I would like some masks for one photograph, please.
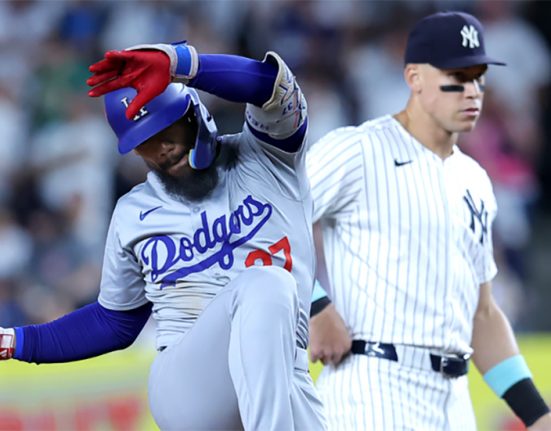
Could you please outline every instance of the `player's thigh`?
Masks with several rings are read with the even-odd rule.
[[[159,353],[152,366],[149,382],[149,395],[151,410],[156,422],[162,430],[237,430],[242,428],[234,387],[229,373],[228,356],[230,327],[229,308],[231,296],[229,291],[222,291],[205,309],[192,328],[179,342]]]

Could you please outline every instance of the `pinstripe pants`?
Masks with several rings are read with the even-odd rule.
[[[447,378],[431,369],[428,349],[396,345],[399,362],[362,355],[350,355],[337,367],[325,366],[317,381],[317,387],[325,409],[329,431],[413,431],[464,431],[477,430],[468,388],[467,376],[454,379]]]

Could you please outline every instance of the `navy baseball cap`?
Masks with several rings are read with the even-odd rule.
[[[459,68],[485,64],[506,65],[486,55],[484,45],[482,24],[472,15],[462,12],[451,11],[449,12],[441,12],[430,15],[420,20],[411,31],[408,38],[405,54],[405,63],[428,63],[435,67],[442,69]]]

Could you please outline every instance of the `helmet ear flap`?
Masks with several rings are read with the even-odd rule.
[[[197,121],[197,134],[195,144],[189,154],[189,160],[190,166],[194,169],[199,170],[208,168],[213,162],[216,156],[216,144],[217,128],[212,116],[201,102],[195,90],[190,88],[189,90],[192,101],[192,107],[195,113],[195,117]]]

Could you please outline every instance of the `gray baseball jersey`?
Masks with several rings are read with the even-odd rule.
[[[247,267],[253,265],[277,265],[290,271],[297,280],[301,309],[297,335],[302,348],[307,346],[307,319],[313,282],[314,258],[312,252],[311,219],[312,205],[304,168],[304,147],[298,153],[287,153],[257,139],[246,126],[241,134],[222,137],[222,145],[235,146],[239,159],[234,169],[221,171],[220,184],[208,198],[198,203],[180,202],[168,195],[154,173],[149,173],[146,182],[137,186],[119,200],[114,211],[108,236],[99,301],[105,308],[122,310],[135,308],[150,300],[153,304],[153,316],[158,323],[157,346],[168,346],[189,329],[208,303],[226,284]]]
[[[200,202],[181,201],[167,194],[156,174],[150,173],[145,183],[137,186],[118,201],[112,218],[107,241],[99,301],[106,308],[118,310],[133,309],[149,301],[153,304],[153,316],[157,323],[157,346],[161,350],[152,367],[149,382],[150,405],[155,420],[162,429],[289,429],[325,429],[322,409],[308,372],[306,348],[308,341],[308,320],[315,267],[312,232],[312,205],[305,168],[305,143],[294,153],[285,152],[267,141],[292,136],[306,120],[306,104],[292,74],[277,55],[271,54],[280,65],[272,97],[262,109],[247,104],[245,125],[242,133],[220,137],[221,153],[218,159],[220,180],[213,192]]]
[[[392,116],[385,116],[355,127],[341,128],[329,134],[313,145],[307,157],[307,166],[314,202],[314,220],[321,220],[324,248],[334,305],[346,322],[353,338],[395,344],[398,351],[399,365],[391,361],[372,359],[362,355],[351,355],[337,368],[325,367],[317,384],[327,410],[330,429],[447,429],[473,423],[468,391],[463,389],[454,404],[463,408],[462,420],[449,421],[449,383],[431,369],[428,352],[469,353],[474,315],[478,301],[480,284],[491,280],[496,274],[491,235],[492,224],[497,210],[491,184],[484,170],[455,145],[451,156],[443,160],[416,140]],[[428,395],[430,406],[421,403]],[[350,396],[357,401],[350,405]]]

